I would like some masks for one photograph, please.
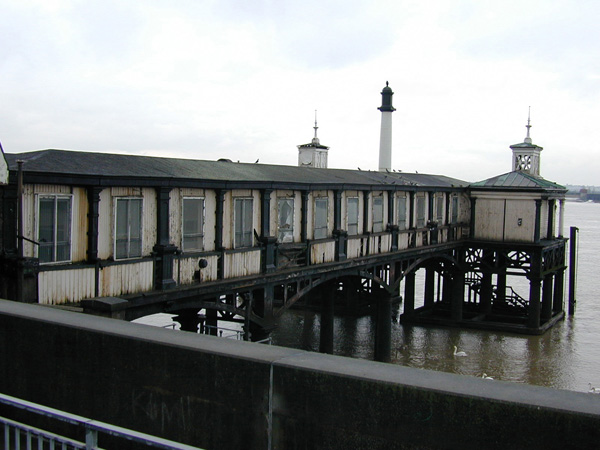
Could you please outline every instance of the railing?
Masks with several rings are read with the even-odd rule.
[[[82,427],[85,432],[85,442],[75,440],[5,418],[0,416],[0,421],[3,425],[4,450],[13,449],[19,450],[23,448],[29,450],[35,447],[39,450],[59,448],[65,450],[75,449],[80,450],[101,450],[98,446],[98,434],[105,434],[142,444],[149,447],[168,450],[202,450],[195,447],[109,424],[58,410],[3,394],[0,394],[0,403],[57,420]]]
[[[468,286],[468,294],[467,303],[476,303],[481,293],[481,288],[482,286],[481,281],[482,277],[479,275],[474,273],[469,276],[465,277],[465,285]],[[513,307],[526,309],[528,306],[526,299],[517,293],[512,286],[506,286],[506,292],[503,300],[509,305]],[[492,289],[492,295],[494,300],[498,300],[498,296],[499,294],[497,289]]]
[[[220,337],[238,340],[244,340],[245,335],[245,331],[222,327],[204,324],[200,323],[199,332],[202,334],[218,335]]]
[[[514,290],[511,286],[507,286],[507,290],[511,290],[510,291],[505,297],[507,303],[512,306],[527,309],[528,305],[527,301],[521,296],[517,293]]]

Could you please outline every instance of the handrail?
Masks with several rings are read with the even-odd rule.
[[[98,432],[122,438],[156,448],[167,450],[202,450],[197,447],[195,447],[136,431],[69,413],[0,393],[0,403],[4,404],[74,425],[84,426],[86,433],[86,448],[92,450],[97,449],[97,436]]]

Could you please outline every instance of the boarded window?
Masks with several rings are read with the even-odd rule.
[[[234,215],[235,231],[234,248],[249,247],[253,246],[253,199],[249,198],[235,198]]]
[[[327,224],[328,220],[328,198],[316,198],[315,201],[314,229],[314,239],[322,239],[327,238],[328,234]]]
[[[443,195],[440,195],[436,196],[436,220],[440,226],[441,225],[443,224],[444,203],[444,199]]]
[[[59,196],[44,196],[39,198],[39,210],[38,239],[39,245],[38,252],[38,256],[40,263],[45,263],[66,261],[70,261],[71,257],[71,197]]]
[[[348,197],[347,200],[347,229],[348,235],[358,235],[359,208],[359,201],[358,197]]]
[[[182,249],[185,251],[203,251],[204,226],[204,198],[190,198],[183,198],[182,213]]]
[[[373,197],[373,232],[381,232],[384,230],[383,217],[383,197]]]
[[[452,202],[451,223],[453,224],[457,224],[458,222],[458,199],[457,195],[452,197]]]
[[[294,207],[294,202],[293,198],[278,198],[278,242],[285,243],[293,242]]]
[[[406,224],[407,218],[406,197],[402,196],[397,198],[397,208],[398,226],[399,230],[404,230],[407,228]]]
[[[142,253],[142,198],[117,198],[116,203],[115,246],[115,258],[118,259],[141,257]]]
[[[416,198],[416,215],[417,213],[416,222],[417,228],[421,228],[425,227],[425,222],[426,218],[425,211],[425,198],[424,196],[420,196]]]

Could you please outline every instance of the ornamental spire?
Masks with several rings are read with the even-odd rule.
[[[527,131],[527,135],[524,141],[524,142],[528,144],[532,144],[532,140],[530,136],[530,127],[531,129],[530,120],[530,109],[531,107],[529,105],[528,119],[527,126],[526,124]]]
[[[315,126],[313,127],[314,129],[314,137],[312,141],[315,144],[319,144],[319,140],[317,136],[317,128],[318,130],[317,121],[317,110],[315,110]]]

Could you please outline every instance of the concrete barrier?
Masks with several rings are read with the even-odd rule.
[[[438,448],[477,449],[595,448],[600,440],[600,396],[461,376],[175,331],[75,313],[42,306],[0,301],[0,392],[95,419],[209,449],[373,449]]]

